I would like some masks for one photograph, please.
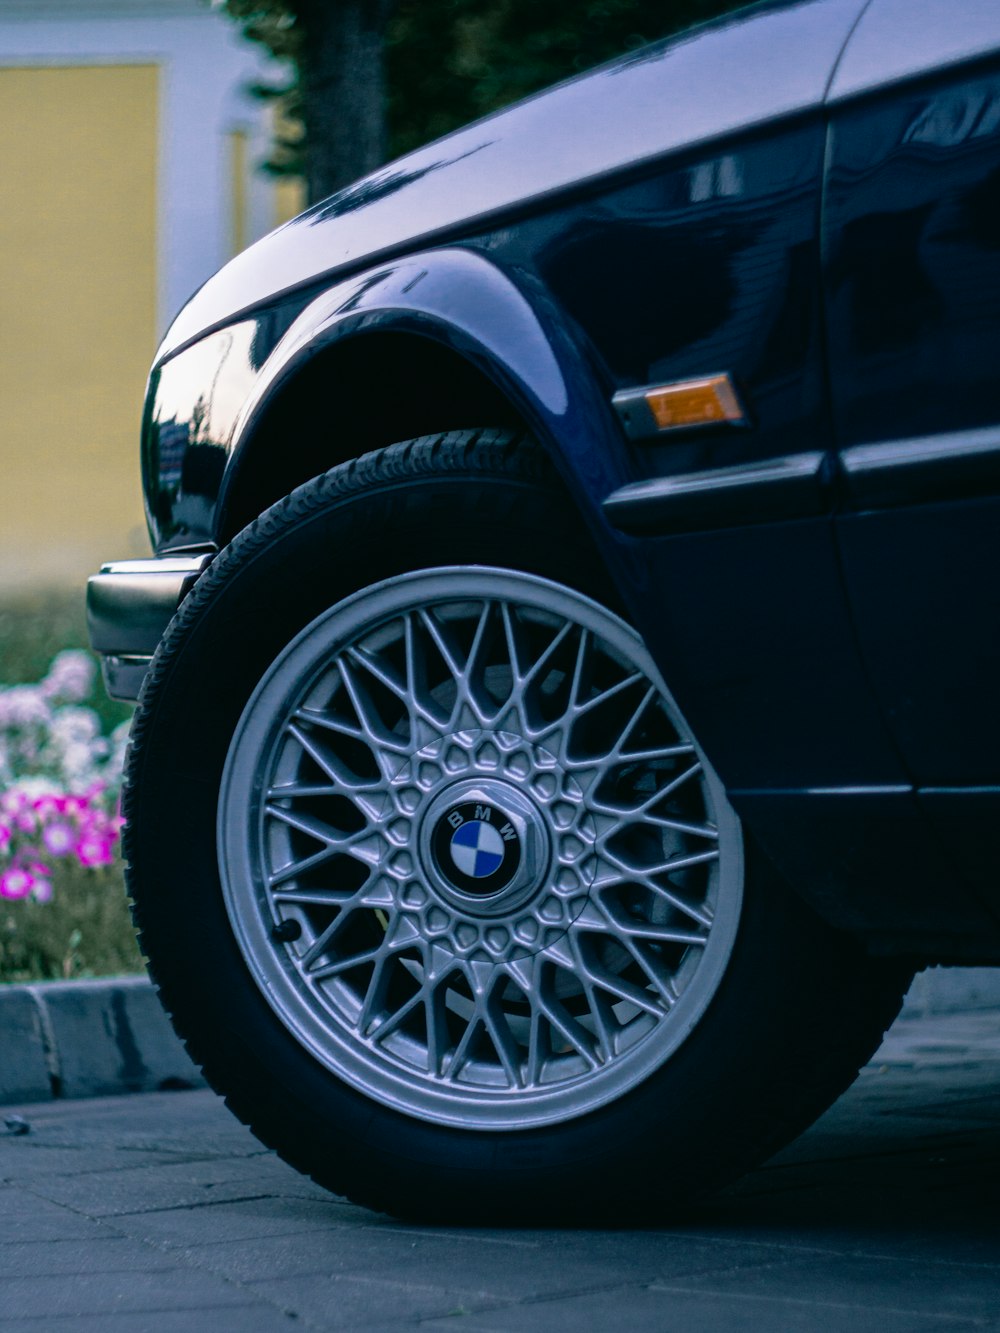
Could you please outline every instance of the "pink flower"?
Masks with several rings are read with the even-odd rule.
[[[44,877],[39,876],[35,877],[31,892],[32,896],[36,901],[44,903],[48,902],[52,899],[53,893],[52,885],[50,880]]]
[[[40,817],[44,819],[54,814],[65,814],[67,807],[67,796],[52,793],[48,793],[36,798],[32,803],[33,807]]]
[[[0,854],[6,853],[9,849],[13,834],[13,829],[10,823],[0,821]]]
[[[42,837],[47,851],[54,856],[65,856],[75,849],[76,839],[74,831],[68,823],[62,822],[51,822],[44,827]]]
[[[35,878],[29,871],[15,866],[6,871],[0,878],[0,897],[12,900],[23,899],[31,893],[35,885]]]
[[[112,863],[112,839],[87,832],[82,837],[76,848],[76,854],[81,865],[87,867],[105,866]]]
[[[0,798],[0,808],[7,814],[16,814],[31,807],[31,800],[25,792],[17,788],[13,788],[4,792]]]

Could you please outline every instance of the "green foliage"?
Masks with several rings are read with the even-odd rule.
[[[244,36],[263,45],[270,53],[279,58],[295,60],[299,55],[301,44],[301,27],[297,25],[297,12],[299,7],[291,0],[231,0],[212,0],[213,7],[219,8],[242,26]]]
[[[141,972],[143,967],[129,913],[120,864],[103,869],[90,869],[63,863],[53,877],[53,899],[49,902],[0,900],[0,983],[78,978]]]
[[[250,91],[260,99],[274,103],[279,111],[269,156],[260,166],[272,175],[304,175],[302,114],[302,99],[297,67],[303,42],[303,26],[298,17],[296,3],[280,0],[211,0],[211,4],[239,24],[246,39],[262,46],[272,57],[290,63],[290,78],[277,82],[253,84]]]
[[[83,589],[67,592],[51,592],[38,596],[24,595],[0,601],[0,685],[30,683],[42,679],[56,653],[67,648],[88,649]],[[103,729],[106,733],[131,716],[133,706],[109,700],[98,678],[98,682],[90,698],[85,701],[101,718]]]

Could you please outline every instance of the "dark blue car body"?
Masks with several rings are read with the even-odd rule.
[[[359,453],[431,430],[523,424],[547,449],[592,532],[625,603],[742,819],[794,887],[830,922],[862,934],[872,950],[949,961],[1000,961],[1000,623],[996,593],[1000,545],[1000,8],[991,0],[782,0],[635,53],[434,143],[321,203],[238,257],[191,299],[165,337],[152,372],[144,425],[143,464],[150,527],[158,558],[210,555],[294,486]],[[624,390],[728,373],[747,408],[748,422],[630,440],[612,400]]]

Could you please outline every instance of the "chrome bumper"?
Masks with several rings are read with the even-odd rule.
[[[101,656],[105,688],[113,699],[136,700],[155,649],[181,601],[214,557],[207,554],[114,562],[103,565],[100,572],[88,579],[87,610],[89,638],[93,650]]]

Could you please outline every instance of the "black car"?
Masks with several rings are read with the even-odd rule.
[[[799,1132],[848,1085],[897,1011],[914,969],[931,962],[1000,963],[1000,615],[1000,6],[993,0],[782,0],[641,50],[460,131],[324,201],[237,258],[195,295],[167,333],[150,377],[141,448],[153,560],[110,565],[90,582],[91,631],[113,694],[138,698],[125,800],[128,875],[143,946],[165,1003],[210,1081],[264,1141],[337,1192],[391,1211],[478,1217],[650,1206],[663,1212],[733,1177]]]

